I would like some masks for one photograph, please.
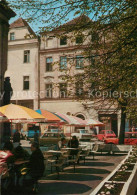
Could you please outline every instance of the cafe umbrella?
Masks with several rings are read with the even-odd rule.
[[[8,122],[11,122],[11,130],[12,128],[12,123],[13,121],[17,123],[34,122],[43,122],[45,121],[45,117],[43,116],[31,109],[23,106],[13,104],[10,104],[0,107],[0,111],[8,120]],[[12,130],[11,131],[12,133]]]

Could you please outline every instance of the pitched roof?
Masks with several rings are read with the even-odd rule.
[[[10,28],[14,28],[21,27],[29,26],[27,22],[22,18],[20,18],[18,19],[11,24],[10,23]]]
[[[12,23],[10,25],[10,29],[13,28],[27,27],[28,27],[29,32],[34,35],[36,34],[34,32],[29,25],[23,18],[20,18],[18,19]]]
[[[84,15],[81,15],[75,18],[70,21],[68,21],[68,22],[61,25],[57,27],[50,31],[50,32],[54,32],[63,31],[67,32],[77,29],[81,28],[83,25],[83,27],[87,26],[93,22],[89,17],[83,14]],[[48,31],[46,31],[40,34],[49,33],[49,31]]]

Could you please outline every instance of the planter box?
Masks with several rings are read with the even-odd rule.
[[[125,162],[126,162],[130,155],[131,151],[129,151],[129,152],[125,159],[117,166],[115,170],[102,181],[95,189],[90,195],[97,195],[101,189],[104,185],[104,184],[108,183],[112,184],[110,183],[122,183],[124,184],[122,189],[120,193],[120,195],[131,195],[131,191],[133,195],[134,195],[137,187],[136,183],[137,179],[137,162],[135,163],[131,163],[135,165],[132,171],[125,171],[127,172],[131,172],[131,173],[127,181],[123,182],[125,181],[121,182],[123,181],[111,181],[111,179],[121,167],[124,163]]]

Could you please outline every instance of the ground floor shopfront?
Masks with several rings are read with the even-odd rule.
[[[40,108],[54,112],[58,112],[76,116],[81,118],[85,120],[91,118],[95,120],[98,120],[104,123],[105,125],[101,127],[97,128],[98,132],[103,129],[110,130],[110,129],[113,130],[118,136],[120,129],[120,111],[115,112],[115,108],[105,109],[99,110],[94,107],[94,102],[89,102],[85,104],[85,102],[80,102],[73,100],[44,100],[40,102]]]

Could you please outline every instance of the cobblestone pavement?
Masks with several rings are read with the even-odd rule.
[[[58,180],[57,177],[57,173],[54,171],[51,175],[50,171],[45,172],[47,176],[42,178],[39,181],[39,190],[38,195],[60,195],[62,194],[67,195],[71,194],[76,195],[80,194],[87,195],[91,194],[92,195],[92,192],[99,183],[112,172],[119,163],[124,159],[126,155],[124,154],[117,154],[113,155],[101,154],[103,155],[97,154],[99,155],[95,156],[95,160],[92,160],[92,156],[89,156],[87,160],[86,159],[86,164],[84,165],[82,160],[81,160],[79,165],[76,165],[76,170],[74,174],[74,171],[73,166],[68,166],[64,168],[63,172],[60,172],[60,176]]]

